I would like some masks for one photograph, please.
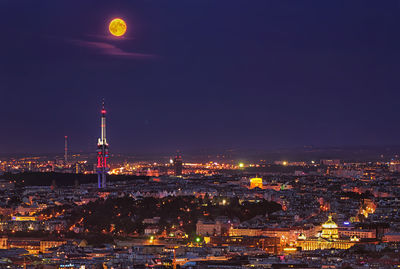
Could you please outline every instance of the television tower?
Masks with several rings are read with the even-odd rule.
[[[106,138],[106,112],[105,108],[104,99],[102,103],[101,118],[101,136],[98,140],[97,147],[97,162],[98,184],[98,188],[105,188],[106,186],[106,175],[108,170],[107,166],[108,150],[108,144]]]
[[[68,163],[68,143],[67,138],[69,137],[65,136],[65,146],[64,151],[65,149],[64,156],[64,160],[66,166]]]

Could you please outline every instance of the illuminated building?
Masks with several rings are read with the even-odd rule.
[[[49,241],[45,240],[47,241],[40,241],[40,252],[43,253],[50,253],[49,249],[52,248],[57,247],[63,245],[67,243],[66,241],[58,240],[59,241],[55,240]]]
[[[24,238],[11,238],[13,239],[8,239],[8,243],[7,247],[8,249],[17,248],[24,249],[31,255],[38,255],[40,251],[40,240],[36,239]]]
[[[391,163],[390,161],[389,167],[389,171],[392,172],[398,172],[396,173],[400,172],[400,162],[398,161],[392,161]]]
[[[341,227],[339,230],[339,237],[350,237],[355,236],[358,238],[362,239],[366,238],[371,239],[375,239],[376,237],[376,230],[374,229],[357,229],[352,227],[352,228]]]
[[[250,189],[253,189],[257,187],[261,189],[263,188],[263,182],[262,178],[256,177],[255,178],[251,178],[250,181]]]
[[[304,233],[300,233],[298,237],[298,240],[306,240],[306,235]]]
[[[329,220],[322,224],[322,232],[321,236],[322,238],[331,239],[337,239],[339,238],[338,231],[338,227],[336,223],[332,220],[332,216],[330,215],[328,219]]]
[[[359,242],[359,238],[355,235],[349,238],[339,238],[339,232],[337,224],[332,220],[332,216],[329,216],[328,220],[322,224],[322,231],[315,237],[308,238],[301,234],[298,237],[297,242],[297,246],[306,251],[308,250],[327,249],[347,249]]]
[[[358,215],[362,215],[366,218],[368,218],[368,215],[374,213],[376,209],[376,206],[372,200],[368,199],[364,199],[363,202],[363,203],[358,212]],[[357,221],[359,219],[358,216],[356,217]]]
[[[106,186],[106,175],[108,170],[107,166],[108,150],[108,144],[106,138],[106,112],[104,104],[104,100],[102,104],[101,117],[101,136],[98,140],[97,149],[97,163],[98,183],[98,187],[101,188],[105,188]]]
[[[205,236],[214,235],[223,235],[228,234],[228,232],[231,226],[231,224],[229,220],[223,217],[218,217],[215,221],[211,220],[199,220],[196,224],[196,234]]]
[[[183,162],[182,157],[179,153],[178,151],[177,154],[173,161],[174,167],[174,175],[176,176],[180,176],[182,175],[183,167]]]
[[[12,220],[15,221],[37,221],[37,217],[33,216],[12,216]]]
[[[321,162],[321,164],[328,166],[337,166],[341,164],[341,161],[338,159],[322,159]]]
[[[6,237],[1,237],[0,240],[0,249],[7,249],[8,247],[8,238]]]
[[[9,238],[4,237],[0,239],[0,249],[5,249],[20,248],[24,249],[29,252],[28,253],[32,255],[36,255],[40,253],[48,253],[51,251],[47,251],[51,248],[57,247],[66,244],[66,241],[62,240],[43,240],[32,238],[13,238],[9,239]]]
[[[280,243],[280,239],[276,237],[254,236],[210,236],[210,244],[217,246],[237,246],[256,247],[262,249],[268,253],[272,254],[276,254],[281,247]]]
[[[307,234],[311,234],[313,231],[304,230],[298,227],[286,228],[235,228],[231,227],[229,230],[229,236],[259,236],[279,238],[281,246],[287,246],[298,239],[297,235],[300,234],[299,237],[301,239],[305,239]]]
[[[385,242],[400,242],[400,233],[396,232],[387,232],[389,233],[385,233],[382,239],[384,243]]]
[[[262,231],[261,229],[251,228],[239,228],[241,229],[235,228],[230,228],[229,231],[229,236],[260,236],[262,235]]]

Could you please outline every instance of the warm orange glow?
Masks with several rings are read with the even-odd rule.
[[[250,189],[256,188],[257,187],[261,189],[263,188],[263,183],[262,178],[254,177],[256,178],[251,178],[250,181]]]
[[[109,25],[109,30],[111,34],[118,37],[122,36],[126,33],[127,27],[125,21],[119,18],[116,18],[112,20]]]

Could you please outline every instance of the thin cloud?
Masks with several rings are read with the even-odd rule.
[[[114,41],[117,39],[128,40],[133,40],[136,38],[125,36],[125,35],[120,37],[116,37],[111,35],[112,34],[102,34],[104,35],[96,34],[87,34],[86,36],[89,38],[93,38],[101,40]]]
[[[100,53],[107,55],[125,57],[123,58],[140,59],[146,59],[155,58],[155,55],[142,53],[130,52],[125,51],[119,48],[114,45],[104,42],[87,41],[83,40],[79,40],[73,39],[74,40],[70,40],[70,42],[78,46],[89,48],[97,49]]]

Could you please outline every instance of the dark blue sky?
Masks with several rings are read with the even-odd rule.
[[[337,0],[333,1],[199,0],[127,0],[41,1],[1,0],[0,5],[0,23],[2,27],[0,43],[0,82],[2,126],[0,134],[0,153],[62,152],[64,135],[69,135],[71,150],[93,151],[99,132],[99,112],[101,99],[105,97],[109,113],[109,140],[112,152],[159,152],[205,148],[249,148],[268,149],[277,147],[399,144],[400,130],[399,118],[400,48],[400,1]],[[114,17],[121,17],[129,24],[126,38],[115,40],[107,34],[107,23]]]

